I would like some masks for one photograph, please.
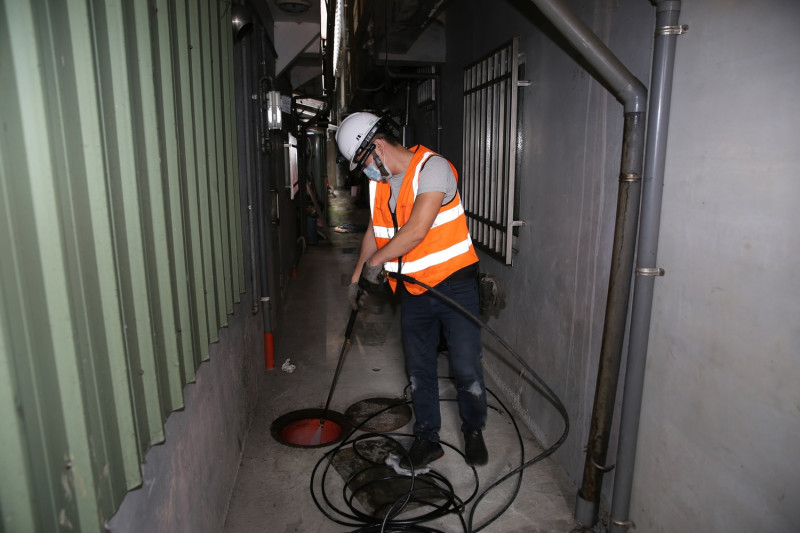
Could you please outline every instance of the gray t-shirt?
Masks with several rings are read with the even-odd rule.
[[[445,196],[442,203],[444,205],[451,201],[455,197],[457,190],[457,184],[454,173],[446,159],[440,156],[431,156],[425,163],[420,173],[417,194],[432,192],[444,192]],[[389,181],[391,188],[391,195],[389,203],[390,210],[395,211],[397,199],[403,180],[404,174],[399,174],[390,176]]]

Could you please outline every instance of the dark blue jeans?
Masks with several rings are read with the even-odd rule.
[[[487,412],[487,401],[481,362],[482,352],[480,327],[457,309],[429,291],[415,297],[401,289],[402,293],[401,308],[401,323],[406,365],[412,387],[412,398],[415,416],[414,432],[415,436],[438,442],[441,423],[439,400],[437,351],[441,330],[447,343],[451,373],[456,380],[458,402],[462,423],[462,431],[484,428]],[[479,299],[476,279],[463,281],[444,281],[434,288],[457,302],[475,316],[479,316]]]

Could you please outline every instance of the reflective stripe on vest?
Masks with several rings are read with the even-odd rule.
[[[457,192],[452,200],[440,208],[426,236],[420,244],[401,258],[401,265],[396,259],[384,263],[384,267],[388,272],[410,274],[414,274],[414,278],[430,286],[434,286],[456,271],[478,261],[466,224],[466,217],[460,200],[460,196]],[[419,176],[425,162],[437,154],[419,145],[406,173],[399,191],[395,210],[398,228],[395,229],[391,211],[388,205],[391,189],[388,183],[370,182],[370,205],[374,235],[379,248],[384,247],[408,219],[418,192]],[[406,283],[407,290],[413,294],[420,294],[426,290],[419,285]],[[392,288],[396,289],[396,279],[389,278]],[[456,180],[458,174],[451,165]]]
[[[455,220],[460,216],[464,214],[464,210],[462,205],[459,202],[457,205],[438,214],[430,228],[434,228]],[[373,229],[376,238],[390,239],[394,237],[395,233],[394,227],[375,226],[373,222]],[[398,227],[399,232],[400,227]]]
[[[439,252],[435,252],[416,260],[403,263],[403,273],[408,274],[412,274],[433,266],[443,263],[452,258],[465,253],[469,252],[472,242],[470,238],[465,239],[465,240]],[[398,272],[398,262],[385,262],[384,267],[387,272]]]

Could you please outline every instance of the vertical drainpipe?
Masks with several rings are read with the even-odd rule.
[[[640,114],[626,113],[625,118],[623,150],[614,239],[605,318],[592,415],[582,483],[577,495],[575,517],[583,525],[590,526],[596,523],[601,493],[603,474],[610,470],[605,464],[614,410],[630,293],[640,199],[644,119]]]
[[[406,94],[405,105],[404,118],[402,128],[402,145],[407,147],[407,133],[409,120],[410,98],[410,89],[411,81],[407,79],[406,84]]]
[[[250,39],[246,39],[241,42],[241,67],[243,91],[242,96],[244,110],[243,114],[244,138],[246,142],[244,143],[245,155],[244,161],[245,165],[247,207],[248,213],[248,225],[250,260],[250,271],[252,298],[252,314],[258,313],[259,307],[259,289],[256,280],[257,273],[256,266],[256,229],[255,220],[256,208],[253,201],[253,182],[254,178],[253,153],[251,142],[253,135],[251,118],[253,114],[252,103],[253,99],[250,94],[251,84],[250,60],[251,62]]]
[[[270,258],[270,253],[272,240],[271,229],[271,216],[269,209],[271,199],[269,181],[269,173],[262,163],[265,158],[268,162],[272,160],[272,142],[271,133],[267,126],[264,111],[265,84],[269,83],[269,90],[273,88],[272,78],[268,76],[261,76],[258,81],[257,91],[258,113],[255,117],[257,121],[256,134],[256,140],[258,147],[255,160],[256,168],[256,195],[259,238],[258,242],[260,274],[262,325],[264,341],[265,370],[272,370],[274,366],[274,347],[273,332],[271,322],[271,312],[268,262]],[[260,64],[263,70],[267,51],[266,46],[266,35],[263,31],[259,33],[261,49]],[[270,216],[270,223],[266,220]]]
[[[594,69],[624,106],[624,124],[618,198],[606,310],[592,419],[584,473],[584,480],[576,501],[575,516],[581,524],[593,524],[596,520],[608,443],[614,407],[630,294],[640,202],[641,177],[643,162],[647,91],[644,86],[576,15],[560,0],[531,0],[544,15]]]
[[[441,85],[442,79],[440,67],[434,66],[433,68],[436,75],[434,79],[434,83],[436,114],[436,152],[440,154],[441,148],[442,123],[441,116],[441,112],[442,104],[440,100],[441,96]]]
[[[257,189],[259,240],[259,258],[260,268],[262,327],[264,339],[265,370],[272,370],[274,366],[274,344],[271,320],[271,309],[269,293],[269,275],[268,262],[270,258],[269,250],[271,250],[271,222],[268,222],[270,201],[269,173],[263,167],[261,162],[265,155],[268,161],[271,157],[271,133],[266,128],[262,130],[259,123],[259,144],[266,146],[266,154],[260,152],[256,159],[257,176],[256,177]]]
[[[642,199],[643,204],[639,238],[630,335],[613,493],[610,533],[621,533],[634,526],[629,517],[630,503],[648,343],[655,277],[663,274],[663,270],[656,267],[656,259],[660,224],[668,127],[671,99],[674,61],[677,36],[685,32],[688,26],[678,26],[681,4],[679,0],[650,0],[656,7],[656,24],[653,63],[651,79],[650,118],[647,131],[645,178]]]

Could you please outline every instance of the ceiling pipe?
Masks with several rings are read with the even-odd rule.
[[[583,480],[576,499],[575,517],[581,524],[592,526],[597,520],[603,474],[609,470],[605,465],[618,381],[630,295],[640,203],[641,177],[643,162],[647,91],[645,87],[589,28],[560,0],[531,0],[535,5],[592,68],[600,79],[624,106],[624,124],[615,227],[602,342]]]
[[[677,37],[688,30],[688,26],[679,26],[681,2],[677,0],[650,0],[656,7],[656,25],[651,79],[650,112],[645,151],[646,162],[635,282],[627,365],[622,406],[611,515],[610,533],[621,533],[634,526],[629,517],[630,503],[640,416],[655,278],[665,273],[656,265],[661,213],[665,163],[675,55]]]

